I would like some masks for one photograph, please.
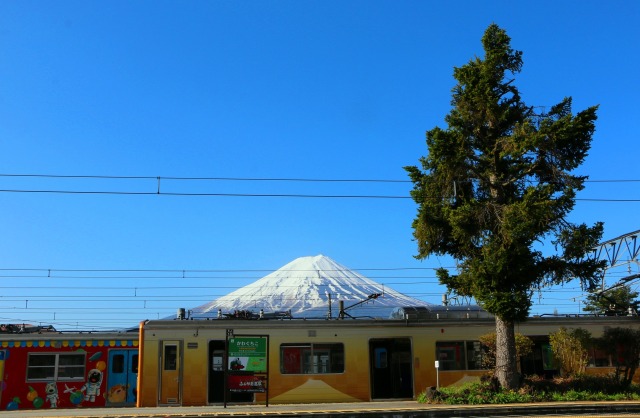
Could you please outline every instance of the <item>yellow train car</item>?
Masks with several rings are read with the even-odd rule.
[[[140,324],[140,369],[138,385],[138,406],[156,406],[171,405],[198,406],[234,402],[277,403],[356,402],[392,399],[415,399],[426,387],[451,385],[477,379],[487,371],[481,369],[480,336],[494,331],[495,324],[492,318],[417,320],[240,320],[236,319],[148,321]],[[638,317],[551,317],[547,318],[532,318],[518,325],[516,331],[532,338],[535,344],[534,353],[520,363],[523,374],[552,375],[556,373],[548,343],[548,335],[562,327],[587,329],[595,337],[600,336],[606,327],[640,328]],[[228,356],[229,336],[267,337],[266,367],[263,388],[256,377],[243,383],[260,386],[256,390],[229,392],[229,376],[234,360],[238,365],[241,359]],[[593,352],[589,373],[605,373],[613,370],[611,361],[603,353]]]

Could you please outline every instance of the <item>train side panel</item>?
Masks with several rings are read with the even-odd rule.
[[[477,340],[478,336],[494,332],[496,323],[492,320],[460,322],[444,321],[416,327],[413,331],[419,338],[421,344],[415,355],[420,357],[420,368],[416,375],[417,395],[429,387],[455,385],[479,380],[480,376],[486,373],[486,370],[472,368],[452,369],[445,367],[446,362],[450,360],[449,350],[443,350],[449,345],[455,348],[458,343]],[[455,355],[464,357],[466,353],[455,352]],[[436,369],[436,360],[440,365]]]
[[[307,327],[297,327],[293,330],[280,328],[270,331],[270,350],[269,389],[270,403],[333,402],[369,401],[369,377],[367,340],[369,335],[356,327],[337,326],[333,327],[315,326],[311,324]]]
[[[146,325],[142,347],[145,359],[142,372],[144,383],[140,391],[140,406],[151,406],[171,404],[162,398],[166,358],[163,342],[174,340],[182,347],[179,374],[182,378],[182,385],[174,399],[184,405],[202,405],[218,403],[223,399],[224,381],[213,379],[215,366],[212,359],[212,353],[205,349],[214,342],[224,345],[227,329],[232,329],[236,335],[269,335],[269,369],[268,394],[270,403],[337,402],[368,401],[382,399],[412,399],[427,387],[436,385],[435,354],[435,342],[439,339],[468,339],[470,331],[476,334],[491,332],[493,325],[492,321],[485,321],[475,328],[456,324],[409,325],[402,322],[375,321],[152,321]],[[451,372],[441,377],[443,385],[480,377],[481,370]],[[243,401],[264,402],[266,394],[258,393]]]
[[[222,358],[228,333],[232,335],[269,336],[268,402],[273,403],[339,402],[416,398],[426,388],[437,385],[446,386],[478,380],[487,371],[482,369],[479,337],[495,331],[494,319],[479,319],[433,320],[424,322],[371,320],[342,321],[298,320],[273,321],[269,320],[150,321],[144,325],[142,347],[145,359],[141,375],[145,383],[141,389],[139,406],[172,405],[203,405],[221,403],[224,399],[224,370],[227,366]],[[516,331],[535,339],[537,349],[522,373],[552,376],[558,374],[549,358],[548,336],[562,327],[587,329],[595,337],[601,336],[605,327],[640,327],[637,317],[601,318],[558,317],[554,318],[533,318],[516,326]],[[227,402],[265,402],[266,393],[231,394],[227,393]],[[612,370],[610,358],[608,364],[594,363],[586,372],[604,374]]]
[[[218,363],[213,347],[224,348],[227,328],[233,328],[237,335],[269,335],[269,371],[268,394],[270,403],[303,402],[337,402],[369,400],[367,336],[357,328],[304,326],[295,324],[245,322],[225,323],[219,321],[187,321],[150,324],[144,331],[144,340],[141,344],[145,361],[142,367],[142,387],[140,391],[140,406],[152,406],[170,404],[162,398],[164,377],[167,372],[162,344],[171,338],[183,346],[180,372],[182,385],[179,389],[177,397],[183,405],[203,405],[222,402],[224,398],[224,380],[215,378]],[[227,395],[230,402],[264,402],[266,394],[258,393],[247,396]],[[288,355],[289,359],[286,367],[282,364],[281,357]],[[303,370],[304,364],[311,365],[316,370]],[[298,369],[291,363],[299,359]],[[321,370],[329,366],[332,370]],[[305,364],[304,355],[309,357]]]
[[[117,351],[125,357],[128,352],[137,351],[138,342],[137,335],[106,335],[74,334],[67,335],[57,334],[17,335],[0,335],[0,371],[0,405],[2,410],[43,409],[117,406],[134,405],[130,396],[127,400],[127,391],[134,397],[136,376],[131,373],[138,367],[120,362],[121,356],[111,357],[114,361],[110,360],[110,351]],[[112,365],[121,370],[123,376],[129,375],[117,381],[110,379],[109,370]]]

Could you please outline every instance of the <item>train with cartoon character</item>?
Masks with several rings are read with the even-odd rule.
[[[131,406],[201,406],[243,402],[261,404],[381,401],[391,399],[414,399],[428,387],[453,385],[479,379],[487,371],[482,369],[482,350],[478,337],[495,331],[495,320],[478,312],[446,310],[430,313],[411,308],[402,310],[394,319],[270,319],[266,316],[229,317],[201,319],[180,317],[173,320],[142,321],[137,332],[107,333],[60,333],[49,330],[33,333],[0,333],[0,409],[77,408]],[[519,362],[520,372],[527,375],[555,376],[558,372],[549,344],[549,334],[562,328],[587,330],[596,338],[608,327],[640,329],[639,316],[550,316],[531,318],[516,325],[516,331],[531,338],[534,343],[534,351]],[[615,358],[593,347],[587,373],[606,374],[615,370]]]
[[[43,332],[33,332],[0,334],[0,403],[2,410],[123,406],[135,406],[137,393],[138,353],[138,333],[59,333],[49,328]]]

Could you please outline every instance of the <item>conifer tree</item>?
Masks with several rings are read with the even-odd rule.
[[[637,299],[640,292],[633,291],[628,284],[625,284],[603,292],[593,293],[588,295],[583,310],[586,312],[592,312],[597,314],[616,315],[626,315],[630,313],[637,314],[640,303]]]
[[[593,288],[605,262],[585,258],[585,254],[599,242],[603,229],[602,222],[591,226],[570,223],[567,218],[574,206],[577,191],[581,190],[587,177],[571,174],[587,157],[595,127],[597,105],[573,114],[569,97],[545,111],[525,104],[514,82],[522,67],[522,52],[511,49],[511,40],[503,29],[492,23],[481,38],[485,57],[476,57],[463,66],[454,69],[455,86],[452,90],[452,108],[445,118],[446,128],[436,127],[426,132],[427,155],[420,158],[421,168],[414,166],[405,167],[414,185],[411,195],[419,207],[413,223],[413,232],[418,251],[416,258],[423,259],[432,254],[453,256],[457,264],[456,272],[438,269],[439,281],[456,294],[475,298],[479,305],[496,316],[497,353],[496,376],[503,387],[514,390],[519,384],[516,362],[514,323],[528,318],[533,292],[547,285],[558,284],[577,278],[588,288]],[[551,242],[556,246],[552,255],[543,254],[537,243]]]

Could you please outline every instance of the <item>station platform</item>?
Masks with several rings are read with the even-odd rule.
[[[467,417],[533,417],[537,416],[612,417],[640,417],[640,401],[594,402],[561,402],[526,404],[484,405],[439,405],[421,404],[414,401],[382,401],[378,402],[350,403],[266,405],[255,404],[247,405],[217,405],[197,407],[176,406],[168,407],[134,408],[95,408],[0,411],[0,418],[48,418],[59,417],[102,418],[203,418],[207,417],[228,418],[300,417],[329,418],[422,418]]]

